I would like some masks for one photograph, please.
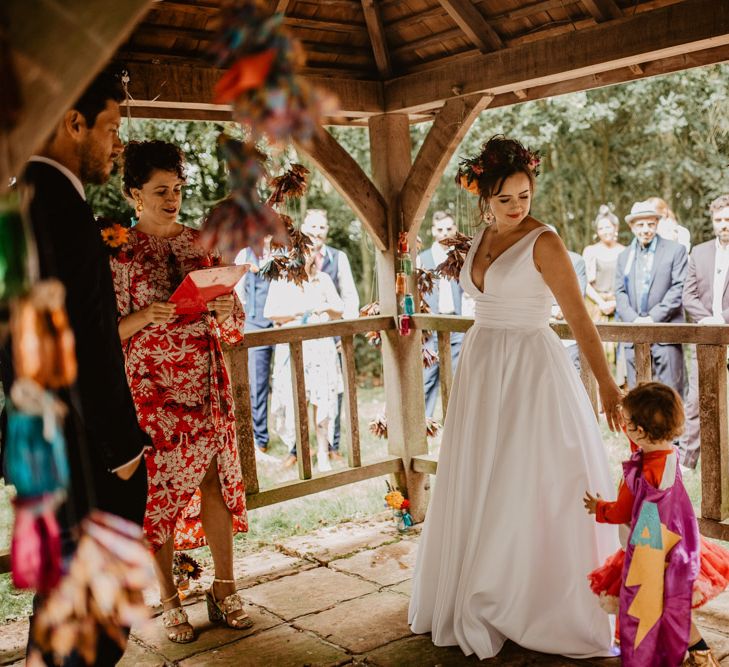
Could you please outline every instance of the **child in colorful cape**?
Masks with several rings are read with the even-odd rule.
[[[627,546],[608,558],[602,566],[589,574],[591,588],[607,611],[618,614],[622,662],[626,667],[641,666],[704,665],[718,667],[718,663],[691,619],[691,609],[701,606],[724,590],[729,582],[729,552],[700,537],[693,507],[683,484],[673,441],[683,430],[684,412],[680,397],[672,388],[658,382],[642,383],[628,393],[622,404],[625,432],[631,442],[632,457],[623,463],[624,476],[615,502],[607,502],[587,492],[583,500],[589,514],[595,514],[598,522],[630,525]]]

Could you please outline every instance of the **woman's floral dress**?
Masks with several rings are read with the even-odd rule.
[[[237,446],[230,379],[223,358],[220,339],[233,345],[243,339],[244,313],[236,297],[234,313],[220,326],[211,314],[178,316],[166,324],[149,325],[123,342],[127,376],[140,424],[152,438],[154,448],[145,454],[149,484],[144,530],[153,550],[157,550],[174,534],[175,549],[191,549],[206,543],[200,520],[200,494],[198,487],[215,456],[224,501],[232,514],[234,532],[247,532],[245,496]],[[167,301],[186,274],[193,270],[218,265],[219,257],[205,252],[199,244],[199,232],[186,226],[178,236],[166,238],[149,235],[134,229],[130,230],[128,241],[111,259],[119,316],[124,317],[159,301]]]

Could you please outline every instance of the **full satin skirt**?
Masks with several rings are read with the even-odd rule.
[[[507,638],[528,649],[574,657],[610,656],[611,622],[591,591],[586,576],[619,547],[616,527],[597,524],[585,511],[581,500],[586,490],[599,492],[606,499],[615,498],[607,458],[590,401],[558,337],[548,328],[516,329],[490,328],[476,324],[466,334],[447,414],[436,478],[418,553],[409,617],[413,633],[431,632],[436,646],[459,645],[466,655],[476,653],[480,659],[496,655]]]

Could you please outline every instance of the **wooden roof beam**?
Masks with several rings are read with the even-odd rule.
[[[470,0],[438,0],[442,6],[475,46],[484,53],[501,49],[505,46],[503,41]]]
[[[389,78],[392,73],[392,67],[385,32],[379,7],[376,0],[361,0],[367,29],[370,39],[377,68],[382,78]]]
[[[488,107],[494,96],[477,94],[449,100],[438,113],[423,143],[411,168],[401,194],[401,206],[403,218],[403,230],[409,232],[413,227],[419,228],[437,186],[450,159],[473,122],[484,109]]]
[[[389,245],[387,233],[387,213],[384,198],[361,167],[335,139],[332,135],[321,127],[309,144],[296,144],[297,149],[308,155],[347,202],[366,228],[377,247],[381,250],[387,250]]]
[[[453,95],[452,90],[457,85],[463,94],[488,93],[497,95],[566,81],[660,59],[729,44],[729,3],[710,0],[686,0],[686,1],[535,42],[524,44],[424,71],[395,78],[385,82],[385,108],[387,112],[420,112],[439,107]]]
[[[135,101],[140,104],[156,99],[156,106],[162,106],[166,102],[177,108],[211,102],[213,98],[213,89],[224,71],[213,67],[191,67],[182,65],[129,62],[127,68],[130,74],[129,90]],[[312,85],[332,93],[339,100],[338,111],[344,116],[366,116],[383,112],[383,90],[381,82],[368,80],[305,76],[304,78]]]
[[[612,0],[582,0],[582,3],[597,22],[602,22],[620,18],[622,17],[622,12],[615,2]]]

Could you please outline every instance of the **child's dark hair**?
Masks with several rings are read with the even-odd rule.
[[[639,384],[624,397],[622,404],[630,416],[630,420],[635,426],[643,429],[648,439],[654,442],[659,442],[676,439],[683,431],[685,418],[683,406],[680,396],[673,388],[658,382],[648,382]]]

